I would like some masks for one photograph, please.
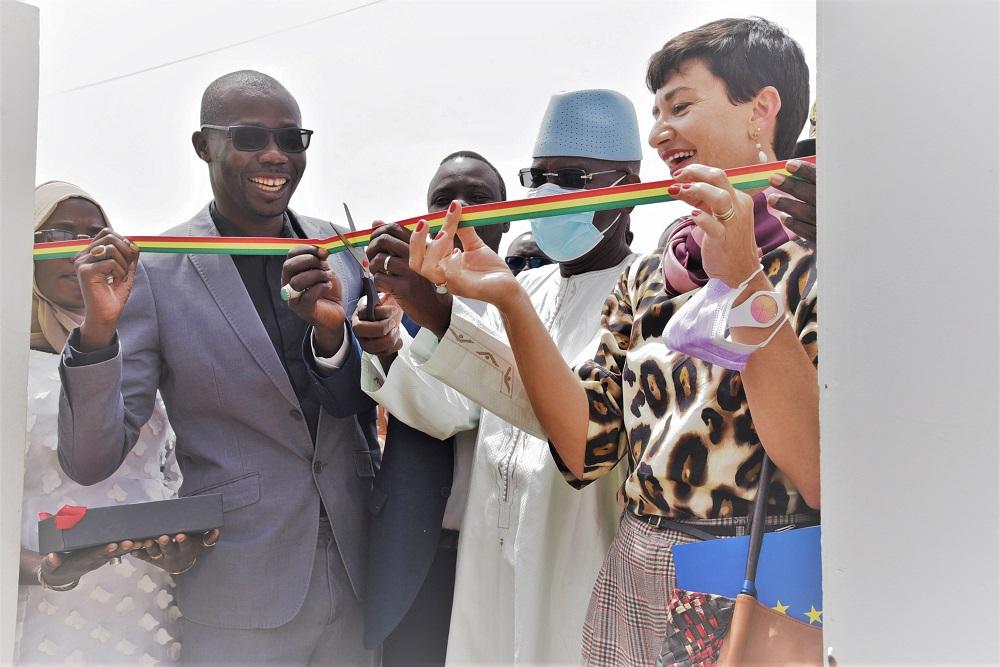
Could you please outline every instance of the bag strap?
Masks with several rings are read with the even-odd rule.
[[[756,598],[757,594],[755,581],[766,521],[768,488],[774,471],[774,464],[765,452],[762,463],[757,495],[755,499],[751,520],[750,539],[744,580],[741,592]]]

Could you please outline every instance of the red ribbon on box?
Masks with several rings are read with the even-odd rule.
[[[55,525],[60,530],[68,530],[74,528],[85,515],[87,511],[86,506],[79,506],[65,505],[58,510],[55,516]],[[46,512],[39,512],[38,515],[39,520],[44,520],[54,516]]]

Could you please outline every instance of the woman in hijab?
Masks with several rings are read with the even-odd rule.
[[[180,648],[175,625],[179,612],[173,603],[172,582],[164,570],[136,559],[120,562],[120,556],[142,546],[131,542],[105,545],[67,554],[37,554],[37,513],[54,513],[64,505],[105,506],[174,498],[180,480],[172,455],[174,437],[159,401],[137,444],[113,476],[101,483],[86,487],[76,484],[63,474],[57,457],[57,419],[60,390],[59,355],[71,331],[84,320],[84,304],[72,258],[41,261],[34,265],[28,386],[28,405],[16,659],[19,664],[43,664],[69,662],[92,664],[146,664],[175,660]],[[72,184],[52,181],[35,189],[34,214],[35,242],[52,242],[94,237],[109,225],[103,209],[90,195]]]

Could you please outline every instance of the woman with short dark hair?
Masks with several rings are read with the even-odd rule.
[[[501,311],[524,385],[568,482],[576,486],[588,485],[626,459],[629,473],[621,490],[626,509],[593,591],[583,638],[583,661],[601,665],[646,665],[654,663],[668,628],[667,604],[675,585],[671,546],[690,541],[692,527],[721,536],[745,534],[765,450],[779,469],[768,489],[768,526],[808,525],[818,521],[819,473],[817,295],[814,247],[787,230],[774,206],[775,190],[735,191],[722,170],[790,156],[808,110],[808,72],[801,48],[779,27],[761,18],[719,20],[673,38],[652,57],[646,79],[656,98],[649,141],[678,182],[669,192],[697,209],[673,229],[662,253],[646,256],[625,269],[604,308],[601,339],[596,355],[573,372],[565,363],[504,262],[479,244],[472,228],[457,230],[466,251],[451,253],[460,210],[448,216],[443,235],[424,248],[426,232],[411,239],[411,259],[423,257],[416,269],[454,293],[494,303]],[[730,340],[722,341],[688,323],[700,304],[718,306],[722,299],[737,311],[745,302],[746,319],[728,322]],[[670,348],[664,343],[668,323],[681,333]]]

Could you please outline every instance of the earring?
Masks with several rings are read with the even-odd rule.
[[[755,144],[755,146],[758,151],[758,159],[760,163],[764,163],[768,162],[768,158],[767,154],[763,150],[761,145],[758,140]],[[762,129],[758,127],[752,138],[755,140],[759,137],[760,130]]]

